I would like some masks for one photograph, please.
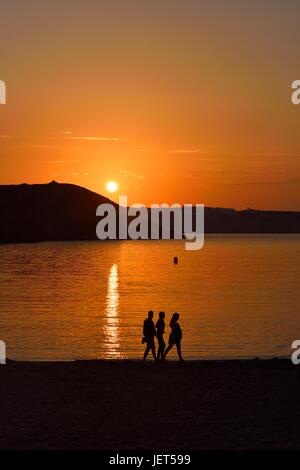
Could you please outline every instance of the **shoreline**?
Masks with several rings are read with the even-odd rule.
[[[38,239],[17,241],[13,240],[4,241],[0,239],[0,246],[5,246],[10,245],[14,246],[19,245],[39,245],[51,243],[97,243],[99,242],[104,243],[126,242],[128,241],[135,242],[139,241],[146,242],[179,242],[185,243],[186,239],[184,238],[178,240],[173,238],[167,239],[142,239],[133,240],[129,238],[125,239],[114,239],[100,240],[96,238],[75,238],[77,239],[65,238],[67,239],[61,238],[63,239],[46,239],[40,240]],[[244,232],[204,232],[204,237],[225,237],[227,236],[232,237],[234,236],[239,237],[243,236],[247,237],[252,236],[264,236],[268,237],[273,236],[277,237],[288,236],[293,236],[298,238],[300,235],[300,230],[298,231],[276,231],[252,232],[248,231]]]
[[[210,358],[206,359],[185,359],[182,363],[176,358],[172,358],[162,361],[155,362],[151,357],[147,359],[146,363],[142,362],[142,355],[141,358],[111,359],[73,359],[67,360],[63,359],[59,360],[56,359],[52,360],[24,360],[7,358],[4,366],[21,365],[53,365],[57,364],[64,365],[78,364],[76,365],[93,364],[119,364],[117,365],[141,364],[145,366],[152,364],[156,366],[161,366],[169,364],[177,364],[183,367],[191,365],[227,365],[266,365],[279,364],[286,366],[290,363],[293,365],[289,356],[275,357],[270,358],[266,357],[240,358],[221,358],[214,359]]]

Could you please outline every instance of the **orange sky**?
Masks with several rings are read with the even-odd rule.
[[[0,31],[0,79],[5,80],[7,88],[7,105],[0,105],[0,184],[48,182],[52,180],[75,183],[106,195],[105,183],[112,179],[119,183],[121,194],[127,194],[130,202],[154,203],[158,202],[201,203],[222,207],[300,210],[300,131],[300,108],[291,104],[291,82],[300,78],[299,57],[300,29],[298,23],[300,3],[294,0],[283,1],[209,0],[144,0],[99,0],[55,0],[47,3],[36,0],[1,2]]]

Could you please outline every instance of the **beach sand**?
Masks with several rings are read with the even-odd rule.
[[[299,397],[300,369],[287,360],[252,360],[246,361],[192,361],[181,364],[173,361],[158,364],[129,361],[89,361],[45,363],[26,363],[9,361],[6,366],[0,366],[0,449],[90,449],[109,450],[116,449],[167,450],[190,449],[300,449],[300,402]]]

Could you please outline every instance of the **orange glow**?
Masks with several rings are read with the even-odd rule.
[[[134,2],[130,8],[127,1],[107,2],[92,2],[88,9],[77,3],[71,10],[69,2],[61,0],[59,8],[49,2],[25,2],[16,9],[9,1],[1,15],[0,35],[2,75],[7,87],[7,104],[0,107],[0,184],[45,183],[52,181],[75,183],[101,194],[113,174],[130,203],[203,203],[207,205],[240,208],[250,207],[260,209],[300,210],[300,181],[296,176],[300,171],[300,143],[299,136],[300,106],[292,106],[290,98],[292,81],[298,78],[299,69],[297,61],[300,32],[298,22],[300,7],[297,3],[289,9],[282,4],[268,12],[268,22],[264,21],[266,14],[262,1],[254,0],[244,8],[237,2],[222,2],[217,14],[210,1],[194,2],[187,8],[185,2],[172,2],[172,15],[162,2]]]

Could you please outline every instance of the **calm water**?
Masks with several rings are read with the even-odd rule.
[[[261,236],[207,235],[204,250],[191,252],[185,251],[183,241],[146,241],[51,243],[24,245],[0,245],[0,339],[5,340],[9,358],[23,360],[48,360],[88,358],[136,358],[142,356],[141,325],[149,309],[166,311],[167,321],[175,310],[180,313],[184,337],[183,350],[185,358],[219,358],[290,355],[292,340],[300,338],[299,292],[300,278],[300,236]],[[178,266],[172,263],[173,255],[179,256]]]

